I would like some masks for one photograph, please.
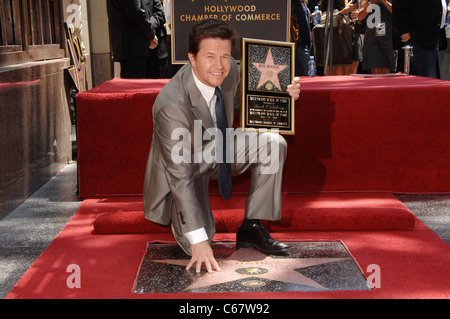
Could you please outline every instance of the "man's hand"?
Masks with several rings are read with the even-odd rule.
[[[149,48],[153,50],[154,49],[158,46],[158,39],[156,35],[155,35],[154,39],[150,42]]]
[[[401,36],[401,41],[404,42],[408,42],[410,40],[411,36],[409,32],[404,34]]]
[[[196,273],[200,273],[202,265],[204,262],[208,273],[212,273],[214,268],[217,271],[222,271],[218,263],[214,257],[212,249],[210,246],[208,241],[204,241],[197,244],[192,245],[192,257],[189,263],[186,268],[188,271],[196,262]]]
[[[300,79],[299,77],[295,77],[291,84],[287,86],[287,91],[290,95],[291,96],[295,98],[296,101],[299,97],[300,93],[300,85],[299,83]]]

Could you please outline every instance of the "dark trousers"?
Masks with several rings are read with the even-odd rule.
[[[133,57],[122,61],[120,61],[121,69],[121,78],[128,79],[145,79],[147,74],[147,58],[145,57]]]
[[[425,49],[418,44],[413,41],[409,41],[411,42],[407,43],[413,46],[413,55],[411,59],[412,73],[414,75],[424,76],[425,77],[438,78],[437,70],[438,68],[438,44],[434,49],[430,50]]]
[[[168,58],[161,59],[157,59],[154,55],[150,57],[135,57],[129,58],[120,62],[121,68],[121,78],[126,79],[139,79],[162,78],[169,78]]]
[[[308,63],[310,60],[310,50],[308,46],[304,47],[298,46],[295,51],[296,56],[295,73],[296,76],[308,76]]]

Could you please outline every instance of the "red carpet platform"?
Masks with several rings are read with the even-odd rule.
[[[450,109],[447,104],[450,99],[450,83],[434,79],[406,76],[387,78],[362,78],[351,76],[301,78],[302,90],[301,97],[296,106],[295,136],[286,136],[289,145],[283,190],[287,193],[309,192],[382,191],[405,193],[437,193],[450,191]],[[152,105],[158,93],[167,80],[127,80],[115,79],[77,96],[78,120],[78,148],[79,196],[83,198],[102,196],[139,196],[142,192],[145,167],[152,137]],[[247,193],[249,188],[247,176],[235,178],[235,193]]]
[[[329,193],[325,194],[283,194],[282,220],[278,222],[266,222],[265,227],[272,232],[313,231],[346,231],[369,230],[413,230],[415,223],[415,216],[391,194],[383,193],[344,193],[334,194]],[[113,198],[87,199],[82,204],[82,209],[94,212],[98,214],[93,223],[93,233],[97,235],[171,233],[170,228],[159,225],[149,221],[144,218],[142,199],[131,197]],[[235,233],[242,222],[244,214],[246,195],[235,195],[230,203],[225,202],[219,195],[211,195],[211,204],[216,221],[216,233]]]

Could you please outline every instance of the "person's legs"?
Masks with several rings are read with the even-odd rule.
[[[235,131],[235,159],[232,165],[233,175],[240,174],[251,168],[251,184],[250,193],[246,205],[245,218],[254,219],[279,220],[281,217],[281,194],[283,170],[286,158],[287,148],[287,144],[285,140],[281,135],[274,133],[263,133],[259,134],[251,132],[244,132],[239,129]]]
[[[285,140],[281,135],[273,133],[264,133],[260,134],[245,132],[238,130],[236,131],[235,158],[235,163],[232,164],[233,173],[239,174],[251,167],[251,184],[250,193],[246,203],[245,216],[244,220],[237,233],[237,248],[246,248],[253,247],[265,253],[282,253],[287,252],[289,248],[286,244],[275,241],[271,238],[269,233],[261,224],[261,220],[281,220],[281,194],[283,170],[286,158],[287,148],[287,144]]]
[[[287,143],[281,135],[273,133],[265,133],[259,134],[251,132],[243,132],[239,128],[235,133],[236,138],[233,144],[234,161],[231,166],[233,175],[237,175],[251,169],[251,187],[249,196],[247,200],[244,220],[238,231],[237,238],[237,248],[253,247],[267,253],[281,253],[288,251],[288,246],[272,239],[267,231],[261,225],[261,220],[279,220],[281,216],[281,196],[282,178],[287,149]],[[205,175],[196,179],[199,198],[204,198],[201,202],[205,227],[210,243],[215,233],[215,221],[210,206],[208,192],[209,178],[217,180],[217,168],[211,172],[211,176]],[[183,221],[174,203],[171,210],[171,225],[172,231],[178,243],[187,254],[191,255],[191,245],[181,230]]]
[[[121,78],[128,79],[142,79],[146,78],[147,58],[145,57],[133,57],[122,61],[120,61],[121,69]]]
[[[389,68],[373,68],[375,69],[371,69],[371,73],[374,74],[386,74],[390,73]]]
[[[310,52],[308,48],[305,48],[297,47],[295,51],[296,56],[295,73],[296,76],[308,76],[308,63],[310,59]]]
[[[433,78],[437,78],[437,71],[438,51],[438,47],[432,50],[427,50],[422,47],[416,42],[412,42],[411,44],[413,47],[413,55],[411,58],[412,70],[414,75],[422,76],[427,77]]]

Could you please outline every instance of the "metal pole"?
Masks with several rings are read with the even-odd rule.
[[[413,47],[409,45],[405,45],[407,46],[403,47],[404,51],[404,72],[406,75],[410,75],[411,69],[410,70],[411,64],[411,58],[413,55]]]
[[[333,18],[334,4],[333,0],[328,0],[327,14],[325,24],[324,48],[324,54],[325,60],[324,71],[326,75],[329,64],[329,75],[333,75],[333,25],[334,23]]]

